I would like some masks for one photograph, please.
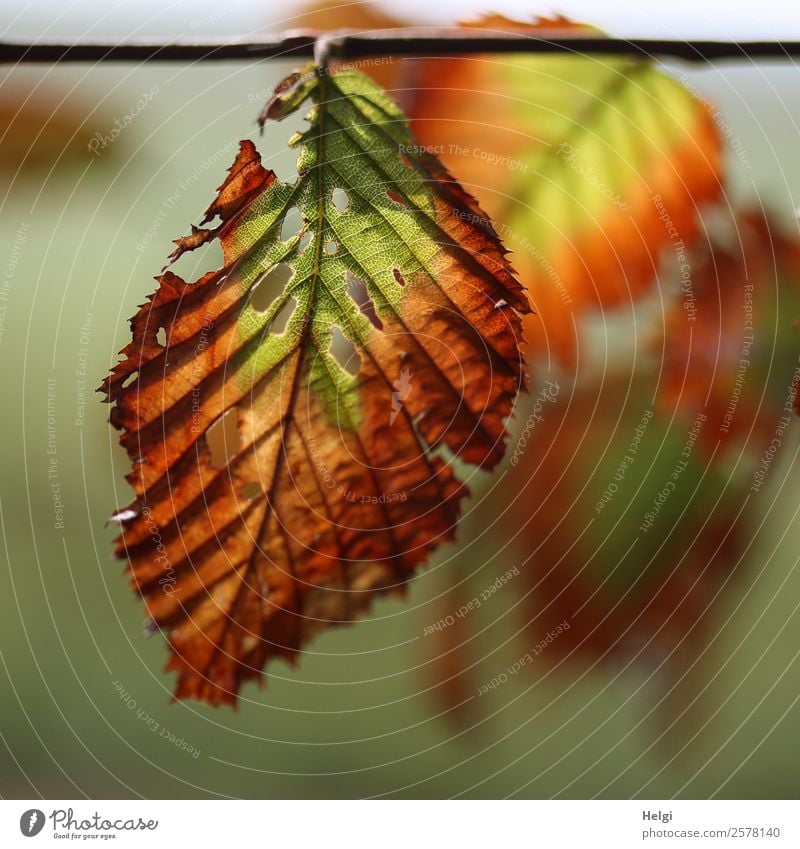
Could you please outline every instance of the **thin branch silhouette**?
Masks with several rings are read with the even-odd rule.
[[[0,64],[26,63],[173,62],[262,60],[301,57],[313,58],[316,44],[323,38],[332,58],[345,60],[387,56],[406,57],[431,57],[489,53],[570,53],[578,55],[615,55],[668,58],[700,63],[728,60],[791,60],[800,56],[800,41],[732,41],[605,38],[601,36],[565,35],[563,30],[554,30],[551,36],[543,29],[535,36],[515,33],[467,32],[461,29],[409,28],[356,33],[321,33],[314,31],[295,31],[274,37],[255,40],[202,40],[97,42],[51,41],[24,42],[0,41]]]

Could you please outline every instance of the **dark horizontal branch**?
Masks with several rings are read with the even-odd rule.
[[[334,35],[332,55],[344,59],[389,56],[415,57],[486,53],[562,53],[659,57],[680,59],[692,62],[710,62],[720,60],[788,59],[800,56],[800,42],[752,41],[741,42],[698,40],[627,39],[569,35],[560,30],[549,36],[542,30],[535,38],[525,34],[433,29],[390,30],[366,33]],[[312,57],[319,32],[298,31],[282,36],[255,41],[182,41],[168,42],[142,41],[117,43],[47,42],[28,43],[0,42],[0,63],[118,62],[168,61],[187,62]]]

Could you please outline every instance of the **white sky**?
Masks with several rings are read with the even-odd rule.
[[[537,3],[530,0],[419,0],[382,0],[375,5],[387,11],[397,10],[406,17],[413,15],[421,22],[446,23],[483,11],[496,11],[524,18],[534,14],[557,11],[600,26],[612,33],[624,36],[736,38],[800,38],[800,4],[795,0],[761,0],[757,3],[728,0],[563,0],[557,4]],[[112,37],[201,35],[210,37],[236,35],[291,28],[291,15],[304,4],[290,0],[2,0],[0,30],[5,38],[49,37]]]

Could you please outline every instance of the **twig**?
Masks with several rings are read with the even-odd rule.
[[[414,57],[485,53],[561,53],[638,56],[674,58],[692,62],[712,62],[720,60],[791,59],[800,56],[800,41],[746,41],[742,42],[698,40],[629,39],[567,35],[561,30],[554,30],[551,36],[542,31],[535,38],[525,34],[435,29],[421,29],[400,29],[370,32],[325,34],[326,38],[337,35],[337,57],[351,59],[385,56]],[[248,60],[304,57],[313,58],[316,40],[323,34],[312,31],[294,31],[281,36],[255,41],[142,41],[115,43],[53,42],[20,43],[0,41],[0,63],[121,62],[165,61],[179,62]]]

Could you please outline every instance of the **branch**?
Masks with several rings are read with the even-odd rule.
[[[550,37],[543,31],[535,37],[514,33],[491,34],[426,28],[414,30],[410,28],[360,33],[319,33],[315,31],[294,31],[274,38],[255,41],[237,40],[226,42],[200,40],[171,42],[143,41],[117,43],[59,42],[0,42],[0,64],[77,62],[218,61],[313,57],[315,44],[323,35],[332,47],[332,56],[341,60],[383,56],[434,57],[483,53],[559,53],[676,58],[691,62],[714,62],[719,60],[790,59],[800,56],[800,42],[754,41],[743,42],[698,40],[627,39],[569,35],[558,29]]]

